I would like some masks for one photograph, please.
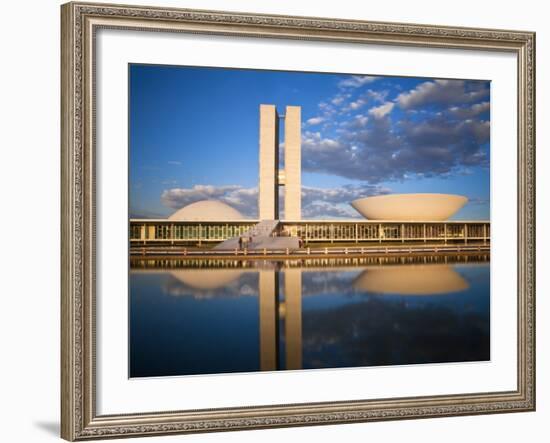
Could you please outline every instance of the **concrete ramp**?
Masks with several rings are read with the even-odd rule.
[[[271,236],[279,224],[279,220],[263,220],[248,231],[248,235],[255,237],[267,237]]]
[[[251,242],[243,244],[243,248],[250,250],[266,249],[271,250],[297,249],[299,246],[299,240],[295,237],[277,237],[273,235],[279,223],[279,220],[263,220],[249,230],[239,236],[231,238],[221,243],[213,248],[215,250],[232,250],[239,249],[239,238],[252,238]]]
[[[299,248],[299,239],[296,237],[258,237],[254,238],[252,244],[247,248],[250,250],[261,250],[265,249],[270,250],[287,250],[285,249],[293,250]]]

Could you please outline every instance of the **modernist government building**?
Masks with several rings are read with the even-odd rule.
[[[235,249],[245,237],[249,249],[293,249],[303,245],[337,244],[350,243],[356,244],[397,243],[487,243],[490,238],[490,223],[486,221],[452,221],[448,219],[467,202],[466,197],[446,194],[394,194],[361,198],[349,203],[365,218],[361,219],[303,220],[301,208],[301,106],[287,106],[281,115],[274,105],[262,104],[259,110],[259,150],[258,219],[249,219],[228,204],[215,200],[203,200],[188,205],[178,210],[166,219],[130,219],[130,241],[132,246],[159,245],[198,246],[215,243],[214,249]],[[284,120],[284,169],[280,167],[280,134],[279,123]],[[283,208],[279,208],[279,193],[284,186]]]

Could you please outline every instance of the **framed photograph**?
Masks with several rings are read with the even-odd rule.
[[[74,440],[528,411],[535,410],[535,37],[529,32],[83,3],[62,5],[62,373],[62,438]]]

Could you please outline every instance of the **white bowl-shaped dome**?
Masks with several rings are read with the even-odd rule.
[[[203,200],[192,203],[178,210],[169,217],[168,220],[179,221],[214,221],[237,220],[247,219],[240,212],[222,201],[214,200]]]
[[[354,200],[351,204],[358,212],[366,218],[372,220],[426,221],[440,221],[447,220],[466,204],[468,200],[465,196],[446,194],[438,194],[427,193],[423,194],[393,194],[363,198]]]

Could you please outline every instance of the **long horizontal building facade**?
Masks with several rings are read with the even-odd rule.
[[[299,237],[306,243],[392,242],[464,242],[481,242],[486,243],[490,241],[490,221],[453,221],[437,222],[423,221],[405,222],[400,221],[334,220],[302,220],[300,221],[281,221],[277,228],[277,235]],[[218,243],[243,234],[258,224],[259,220],[213,221],[174,221],[162,219],[130,219],[130,245],[176,245],[199,246],[205,243]]]

